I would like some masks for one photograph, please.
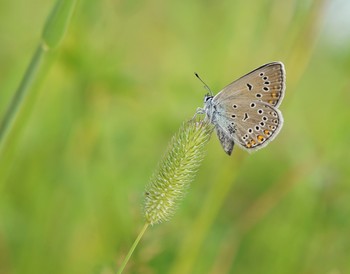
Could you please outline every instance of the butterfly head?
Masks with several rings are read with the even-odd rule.
[[[214,109],[212,99],[213,101],[213,95],[209,94],[206,94],[204,98],[204,109],[203,107],[204,112],[209,120],[212,122],[213,120],[213,113]]]
[[[212,100],[213,96],[214,95],[212,95],[208,93],[208,94],[205,95],[204,100],[205,105],[206,104],[210,101]]]

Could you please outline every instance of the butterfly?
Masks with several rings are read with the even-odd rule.
[[[205,85],[210,93],[204,96],[204,108],[198,108],[196,114],[205,114],[205,119],[209,120],[215,127],[216,132],[220,142],[225,152],[230,156],[235,143],[243,149],[252,152],[264,147],[276,137],[280,131],[283,125],[283,118],[282,114],[278,108],[281,103],[285,93],[285,70],[282,62],[272,62],[257,68],[226,86],[220,92],[214,96],[208,86],[196,75]]]

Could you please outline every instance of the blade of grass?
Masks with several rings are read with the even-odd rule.
[[[77,0],[58,0],[44,27],[42,36],[42,40],[33,56],[20,84],[14,95],[12,100],[7,109],[0,125],[0,156],[1,158],[4,142],[16,119],[19,112],[23,105],[27,100],[38,76],[38,72],[41,67],[43,57],[46,56],[49,51],[57,47],[63,38],[68,26]]]
[[[146,223],[142,229],[138,236],[134,242],[128,253],[124,259],[117,273],[117,274],[121,274],[123,271],[129,260],[137,246],[140,240],[147,229],[149,225],[149,224],[147,221]]]
[[[32,86],[36,78],[38,70],[41,65],[42,60],[44,52],[43,44],[40,44],[34,54],[26,72],[7,110],[0,125],[0,152],[5,139],[10,128],[23,101],[27,95],[28,91]]]

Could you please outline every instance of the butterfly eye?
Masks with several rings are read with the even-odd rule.
[[[206,96],[205,94],[204,101],[205,103],[214,97],[212,96],[207,94]]]

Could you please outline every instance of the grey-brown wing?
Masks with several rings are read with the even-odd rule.
[[[219,140],[225,152],[229,155],[231,155],[234,146],[234,142],[232,137],[222,129],[218,126],[216,126],[216,132]]]
[[[217,127],[220,127],[221,132],[217,130],[219,139],[226,153],[229,142],[227,140],[232,139],[233,142],[240,146],[240,147],[249,151],[254,151],[264,147],[277,136],[283,125],[283,117],[281,112],[276,108],[264,102],[257,101],[253,101],[254,104],[252,108],[248,101],[242,100],[238,100],[237,104],[241,106],[235,109],[226,104],[221,104],[217,105],[217,111],[216,119]]]
[[[283,63],[279,62],[271,62],[260,67],[252,71],[231,83],[224,88],[213,98],[213,104],[226,101],[234,101],[235,98],[244,97],[252,101],[255,100],[264,102],[275,107],[280,105],[285,93],[285,71]]]

